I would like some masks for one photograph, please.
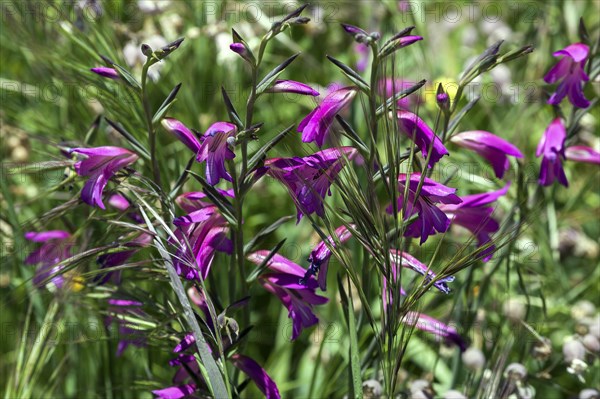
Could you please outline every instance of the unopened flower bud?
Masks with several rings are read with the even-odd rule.
[[[475,371],[479,370],[483,368],[486,360],[484,355],[481,350],[473,347],[469,347],[466,351],[462,353],[462,360],[464,365],[471,370]]]
[[[228,137],[226,141],[228,145],[232,147],[235,146],[236,141],[235,137],[231,136],[232,137]]]
[[[525,366],[519,363],[511,363],[506,367],[505,372],[505,376],[510,379],[515,380],[521,381],[525,379],[527,376],[527,370]]]
[[[142,44],[141,46],[141,50],[143,54],[147,57],[149,57],[152,55],[153,51],[151,47],[147,44]]]
[[[107,78],[116,80],[120,78],[120,77],[116,69],[107,67],[98,67],[94,68],[91,68],[90,70],[100,76]]]
[[[570,364],[575,360],[584,360],[585,354],[585,348],[583,344],[578,340],[573,339],[573,340],[568,341],[563,344],[563,354],[565,362]]]

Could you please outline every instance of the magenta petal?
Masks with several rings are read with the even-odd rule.
[[[185,384],[187,385],[175,386],[166,388],[159,390],[155,390],[151,392],[159,398],[162,399],[180,399],[190,395],[195,392],[196,388],[195,384]]]
[[[277,80],[274,85],[267,89],[266,92],[275,93],[291,93],[303,95],[319,96],[319,92],[313,89],[309,86],[305,84],[296,81],[288,80]]]
[[[26,232],[24,236],[27,240],[35,242],[45,242],[51,240],[56,240],[54,239],[63,240],[68,238],[71,236],[68,232],[61,230],[49,230],[51,231],[35,232]]]
[[[444,155],[448,155],[449,153],[439,138],[435,134],[431,128],[420,118],[415,114],[408,111],[399,110],[397,113],[398,122],[400,130],[405,136],[414,141],[421,151],[424,158],[426,158],[431,150],[431,154],[428,165],[430,168],[441,159]]]
[[[326,136],[336,114],[349,104],[357,93],[356,87],[345,87],[331,93],[325,97],[321,104],[314,109],[300,124],[297,131],[302,133],[302,142],[308,142],[315,141],[320,148],[323,144]]]
[[[594,150],[593,148],[585,146],[572,146],[567,148],[565,152],[566,156],[566,159],[572,161],[590,163],[596,164],[600,164],[600,153]]]
[[[461,351],[465,351],[467,347],[466,343],[462,337],[457,333],[456,329],[434,318],[424,314],[411,311],[406,314],[403,322],[408,325],[413,326],[420,330],[430,333],[447,340],[457,345]]]
[[[571,58],[573,61],[578,62],[584,61],[588,56],[589,52],[589,48],[586,44],[580,43],[575,43],[568,46],[561,50],[559,50],[553,53],[554,57],[558,56],[563,55]]]
[[[566,138],[566,130],[560,118],[556,118],[548,127],[540,141],[536,152],[536,156],[543,155],[539,180],[540,184],[546,186],[551,184],[556,180],[565,186],[569,186],[562,165],[562,161],[565,157],[565,152],[564,145]]]
[[[199,151],[200,147],[200,143],[198,139],[194,133],[189,129],[180,121],[176,119],[172,118],[164,118],[161,123],[164,128],[170,133],[174,135],[184,144],[195,154]]]
[[[281,397],[276,384],[259,364],[252,359],[246,356],[238,354],[234,354],[230,358],[235,367],[236,367],[246,374],[253,380],[260,391],[264,394],[267,399],[278,399]]]
[[[120,78],[120,77],[116,69],[107,67],[94,67],[96,68],[91,68],[90,70],[100,76],[111,79],[116,80]]]

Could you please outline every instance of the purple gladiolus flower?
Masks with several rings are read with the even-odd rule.
[[[590,163],[596,164],[600,164],[600,153],[594,150],[593,148],[585,146],[572,146],[565,149],[566,160],[572,161]]]
[[[326,279],[329,262],[332,252],[325,241],[321,241],[312,251],[308,259],[310,265],[304,276],[299,283],[305,284],[308,279],[318,273],[318,283],[321,290],[326,291]],[[340,226],[335,230],[335,234],[340,243],[343,243],[350,239],[352,235],[346,226]],[[335,247],[336,243],[330,235],[327,240],[331,246]],[[355,225],[349,225],[354,229]]]
[[[210,202],[205,201],[207,195],[203,192],[188,192],[178,196],[175,201],[183,210],[189,213],[199,210],[208,206],[214,205]],[[219,189],[217,187],[216,191],[225,196],[232,198],[234,197],[234,189],[225,190]]]
[[[379,81],[379,90],[387,99],[398,93],[413,87],[415,83],[411,81],[399,79],[383,79]],[[397,102],[397,108],[404,110],[409,110],[415,106],[424,103],[423,98],[419,95],[417,91],[408,96],[400,99]]]
[[[178,385],[158,390],[152,392],[160,398],[171,398],[194,397],[204,397],[203,393],[207,390],[206,382],[201,372],[195,356],[189,353],[183,353],[187,350],[191,348],[195,349],[195,339],[193,334],[186,334],[173,350],[173,352],[179,354],[176,358],[169,361],[169,365],[173,367],[180,366],[173,379],[173,383]],[[234,366],[246,374],[250,377],[267,398],[279,399],[280,395],[276,384],[259,364],[249,357],[237,353],[230,356],[228,359]],[[223,350],[227,353],[232,344],[224,336],[223,341]],[[210,324],[209,328],[214,331],[214,327]],[[212,348],[208,346],[208,351],[213,352]],[[201,383],[199,387],[195,382]]]
[[[403,319],[403,323],[415,327],[420,330],[431,333],[440,338],[443,338],[447,341],[455,344],[464,352],[467,348],[466,342],[458,333],[454,327],[447,325],[436,319],[427,315],[417,312],[409,311]]]
[[[125,316],[133,316],[137,318],[145,316],[141,308],[143,304],[137,301],[118,299],[109,299],[108,302],[109,306],[108,310],[109,314],[105,319],[105,326],[109,326],[113,320],[117,320],[118,331],[120,338],[117,349],[117,356],[121,356],[130,344],[139,347],[146,347],[146,338],[135,325],[130,324],[125,318]]]
[[[426,284],[436,279],[437,275],[424,264],[408,253],[396,250],[390,250],[390,259],[393,265],[410,269],[426,277]],[[449,276],[438,280],[432,285],[438,290],[446,294],[451,293],[447,283],[454,281],[455,277],[453,276]]]
[[[293,330],[291,339],[294,340],[299,336],[302,330],[318,323],[318,320],[312,311],[313,305],[319,305],[328,302],[327,298],[317,295],[315,291],[318,285],[316,280],[311,276],[304,284],[300,284],[299,280],[304,277],[306,270],[279,254],[275,254],[269,261],[267,265],[271,272],[264,274],[259,277],[260,282],[266,290],[277,296],[283,304],[288,310],[288,316],[292,319],[293,325]],[[248,255],[248,259],[259,266],[266,259],[270,252],[266,250],[261,250]]]
[[[504,174],[510,167],[508,156],[513,156],[517,158],[523,158],[523,155],[516,146],[501,138],[489,132],[479,130],[477,131],[471,131],[463,132],[452,137],[451,141],[460,146],[473,150],[486,159],[491,163],[497,178],[502,178]]]
[[[291,93],[303,95],[319,96],[319,92],[313,89],[309,86],[305,84],[296,81],[288,80],[277,80],[274,85],[267,89],[266,92],[275,93]]]
[[[397,117],[400,131],[406,135],[410,139],[414,141],[421,151],[423,157],[426,159],[430,150],[431,154],[428,164],[429,169],[444,156],[450,154],[442,142],[428,125],[420,118],[416,114],[406,111],[399,110],[397,113]]]
[[[302,142],[314,142],[320,147],[322,147],[330,127],[333,122],[336,115],[345,107],[350,103],[357,93],[357,87],[345,87],[331,93],[325,97],[323,101],[301,121],[298,127],[298,132],[302,132]]]
[[[89,69],[93,72],[99,75],[100,76],[111,79],[116,80],[120,79],[120,77],[116,69],[107,67],[97,67]]]
[[[581,43],[575,43],[553,53],[554,57],[564,56],[558,63],[549,70],[544,79],[547,83],[551,84],[561,80],[556,91],[547,102],[553,105],[558,105],[566,95],[573,105],[580,108],[586,108],[591,104],[585,97],[583,91],[584,82],[590,80],[585,71],[585,66],[589,53],[589,47]]]
[[[221,177],[228,181],[232,181],[232,178],[225,168],[225,160],[234,158],[235,154],[228,146],[227,139],[234,136],[237,130],[236,126],[227,122],[216,122],[210,126],[203,136],[203,140],[197,154],[197,161],[202,162],[206,161],[206,179],[209,184],[214,185],[218,183]]]
[[[451,223],[459,225],[469,230],[477,237],[478,243],[477,247],[481,247],[492,241],[490,235],[499,230],[499,224],[492,216],[495,209],[489,205],[500,197],[506,194],[510,186],[509,182],[505,187],[497,191],[472,195],[461,197],[462,203],[455,205],[441,205],[440,209],[451,219]],[[492,257],[496,247],[492,244],[485,249],[478,255],[485,262],[489,261]]]
[[[57,275],[65,266],[55,266],[60,262],[71,257],[71,250],[73,243],[71,236],[68,232],[60,230],[50,230],[52,231],[34,232],[28,232],[24,235],[27,240],[38,243],[43,243],[41,247],[30,253],[25,260],[25,264],[35,265],[39,264],[33,278],[34,286],[41,287],[49,282],[61,289],[66,281],[63,275]]]
[[[358,59],[356,64],[356,68],[358,72],[364,72],[367,68],[369,60],[369,56],[370,50],[369,46],[361,43],[356,43],[354,47],[355,52],[358,54]]]
[[[189,280],[202,278],[206,279],[216,251],[224,252],[230,254],[232,250],[232,243],[227,237],[229,229],[224,218],[218,211],[216,206],[209,206],[174,219],[173,224],[179,228],[174,233],[178,241],[168,240],[178,248],[173,263],[177,273]]]
[[[568,187],[568,182],[561,162],[566,158],[564,145],[566,138],[566,130],[560,118],[555,118],[547,128],[538,145],[536,153],[537,157],[543,156],[541,164],[539,183],[544,186],[551,185],[556,178],[563,186]]]
[[[424,243],[430,235],[444,232],[448,229],[450,222],[444,213],[435,205],[436,203],[451,204],[458,204],[462,201],[455,193],[456,189],[445,186],[426,177],[424,179],[422,187],[418,198],[415,197],[421,177],[421,173],[415,173],[410,175],[408,191],[408,197],[406,200],[406,210],[404,216],[404,220],[409,219],[413,214],[418,214],[417,219],[408,226],[405,231],[404,236],[417,238],[420,237],[420,244]],[[398,187],[399,195],[397,201],[397,210],[401,210],[405,201],[403,197],[406,181],[406,174],[400,174],[398,178]],[[387,213],[392,213],[394,208],[390,205],[387,209]]]
[[[85,184],[80,196],[84,202],[91,206],[96,206],[105,209],[102,199],[102,193],[109,179],[119,170],[133,163],[138,159],[138,155],[128,150],[119,147],[105,146],[106,147],[86,148],[73,148],[69,150],[69,154],[75,153],[80,155],[84,155],[86,158],[75,163],[74,166],[76,173],[81,176],[88,176],[89,178]]]
[[[265,395],[266,399],[276,399],[280,398],[280,393],[275,383],[260,365],[252,359],[246,356],[238,354],[234,354],[230,358],[234,366],[249,376],[255,383],[261,392]]]
[[[97,262],[101,269],[110,268],[126,264],[128,260],[142,248],[149,246],[153,239],[152,235],[145,233],[138,235],[140,236],[122,245],[132,249],[102,255],[97,258]],[[121,270],[110,271],[96,278],[97,284],[104,284],[110,280],[117,285],[121,283]]]
[[[164,128],[169,132],[173,134],[183,143],[191,150],[196,154],[199,152],[201,144],[195,134],[180,121],[176,119],[172,118],[164,118],[161,123]]]
[[[351,147],[341,147],[323,150],[312,155],[301,158],[297,157],[289,158],[277,158],[266,160],[267,174],[281,181],[287,188],[297,208],[297,221],[299,222],[303,215],[315,213],[320,217],[324,217],[324,199],[327,194],[331,195],[330,186],[346,163],[346,159],[351,159],[358,155],[357,150]]]
[[[163,389],[151,391],[159,398],[164,399],[180,399],[190,395],[195,392],[196,388],[196,384],[185,384],[185,385],[169,387]]]

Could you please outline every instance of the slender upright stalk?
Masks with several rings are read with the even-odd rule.
[[[160,172],[156,155],[156,137],[152,121],[153,117],[147,93],[147,75],[149,67],[149,61],[147,61],[143,67],[142,71],[141,84],[142,88],[141,95],[144,112],[149,138],[152,171],[154,181],[158,187],[162,187],[160,176]]]

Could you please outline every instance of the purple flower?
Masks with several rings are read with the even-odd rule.
[[[368,45],[360,43],[356,43],[354,47],[355,52],[358,54],[358,58],[356,66],[357,71],[363,72],[367,69],[369,58],[370,49]]]
[[[194,345],[195,341],[193,334],[186,334],[182,340],[176,346],[173,351],[179,355],[168,362],[171,367],[180,366],[173,379],[173,383],[178,385],[158,390],[152,392],[160,398],[179,398],[192,396],[193,397],[205,397],[203,394],[207,389],[205,380],[201,372],[195,356],[189,353],[182,353],[191,348],[195,349]],[[228,360],[237,368],[249,376],[265,396],[272,399],[279,399],[280,395],[276,384],[259,364],[249,357],[237,353],[230,356]],[[223,346],[226,353],[228,352],[233,343],[225,341],[229,338],[224,338]],[[213,352],[212,348],[208,346],[208,351]],[[201,383],[199,387],[195,382]]]
[[[274,85],[267,89],[266,92],[275,93],[291,93],[303,95],[319,96],[319,92],[313,89],[309,86],[305,84],[298,82],[290,80],[277,80]]]
[[[573,146],[566,148],[565,154],[567,160],[579,162],[591,163],[596,164],[600,164],[600,153],[596,151],[592,148],[585,146]]]
[[[453,343],[459,347],[461,351],[465,351],[467,347],[466,343],[462,337],[458,333],[455,328],[445,324],[434,318],[424,314],[412,311],[409,311],[403,319],[403,323],[410,326],[413,326],[420,330],[431,333],[440,338],[443,338],[447,341]]]
[[[555,118],[547,128],[538,145],[536,153],[537,157],[543,156],[541,164],[539,183],[544,186],[551,185],[556,178],[563,186],[568,187],[568,182],[562,166],[562,161],[566,157],[564,145],[566,138],[566,130],[560,118]]]
[[[188,213],[213,205],[212,203],[205,201],[207,195],[203,192],[188,192],[178,196],[175,201],[182,209]],[[215,189],[221,194],[228,197],[232,198],[234,197],[234,193],[233,189],[225,190],[219,189]]]
[[[180,121],[176,119],[172,118],[164,118],[161,123],[164,128],[169,132],[174,135],[191,150],[196,154],[199,152],[201,144],[195,134]]]
[[[298,127],[298,132],[302,132],[302,142],[310,142],[314,141],[319,147],[322,147],[330,127],[333,122],[336,115],[351,102],[357,92],[357,87],[344,87],[327,95],[322,102],[301,121]]]
[[[410,139],[414,141],[421,151],[424,158],[427,158],[429,151],[432,151],[428,164],[429,169],[444,156],[449,154],[442,142],[435,134],[431,128],[420,118],[416,114],[406,111],[398,110],[397,115],[398,123],[400,131]]]
[[[112,268],[126,264],[129,259],[142,248],[149,246],[153,238],[150,234],[143,233],[139,235],[140,236],[122,245],[131,249],[102,255],[97,258],[97,262],[101,269]],[[96,280],[99,284],[104,284],[110,280],[117,285],[121,283],[121,270],[114,271],[110,271],[97,277]]]
[[[157,390],[152,391],[153,394],[162,399],[180,399],[190,395],[195,392],[196,388],[196,384],[184,384],[186,385],[168,387],[163,389]]]
[[[237,131],[236,125],[226,122],[217,122],[211,125],[200,139],[189,129],[181,122],[172,118],[165,118],[162,122],[163,127],[168,131],[173,134],[191,150],[196,154],[196,161],[201,162],[206,161],[206,178],[209,184],[214,185],[218,183],[222,177],[230,182],[232,178],[225,168],[225,160],[234,158],[235,154],[228,146],[227,139],[234,136]]]
[[[247,48],[245,44],[240,42],[237,42],[230,44],[230,50],[238,54],[239,55],[246,61],[253,65],[255,64],[255,60],[253,55],[251,51]]]
[[[353,159],[357,154],[357,150],[351,147],[341,147],[323,150],[312,155],[301,158],[297,157],[289,158],[276,158],[266,160],[267,174],[281,181],[287,188],[297,208],[297,221],[299,222],[303,215],[315,213],[320,217],[324,217],[324,199],[327,194],[331,195],[330,186],[346,163],[346,159]]]
[[[223,217],[218,211],[216,206],[209,206],[174,219],[173,224],[178,227],[174,234],[178,241],[168,240],[178,248],[173,261],[177,273],[190,280],[206,279],[216,252],[217,251],[228,253],[232,253],[232,242],[226,237],[229,230]]]
[[[425,265],[408,253],[396,250],[390,250],[390,259],[393,265],[397,267],[398,266],[410,269],[426,277],[426,284],[436,279],[437,275],[433,272]],[[449,276],[438,280],[432,285],[438,290],[446,294],[450,294],[450,289],[447,284],[448,283],[454,281],[455,277],[453,276]],[[394,270],[394,277],[397,272]]]
[[[41,287],[49,282],[58,288],[62,288],[65,282],[65,278],[59,273],[65,266],[54,266],[62,261],[71,257],[71,250],[73,243],[71,236],[68,232],[60,230],[50,230],[52,231],[34,232],[27,232],[24,236],[27,240],[38,243],[43,243],[40,247],[28,255],[25,260],[25,264],[35,265],[39,264],[33,278],[34,286]]]
[[[325,241],[321,241],[312,251],[308,259],[310,265],[304,276],[301,280],[301,284],[305,284],[308,279],[318,273],[318,283],[321,290],[326,291],[326,280],[329,262],[332,252]],[[352,235],[346,226],[342,225],[335,230],[335,234],[340,243],[343,243],[350,239]],[[335,247],[336,243],[330,235],[327,239],[330,245]],[[354,229],[355,225],[349,225]]]
[[[105,326],[109,326],[115,319],[117,321],[118,331],[120,338],[117,349],[117,356],[121,356],[130,344],[139,347],[146,347],[146,337],[142,334],[137,326],[128,322],[126,316],[133,316],[136,318],[144,317],[144,312],[140,309],[143,305],[141,302],[129,300],[117,299],[108,299],[109,306],[108,310],[109,314],[105,319]]]
[[[495,209],[489,205],[500,197],[506,194],[510,186],[509,182],[505,187],[497,191],[472,195],[461,197],[462,203],[455,205],[441,205],[440,209],[451,219],[451,223],[462,226],[470,231],[477,237],[479,248],[492,241],[490,235],[498,231],[500,226],[498,222],[491,216]],[[495,250],[495,245],[490,245],[478,255],[485,262],[491,259]]]
[[[395,79],[387,78],[379,81],[379,90],[387,99],[402,91],[412,87],[416,84],[411,81],[400,79]],[[424,103],[422,97],[418,95],[419,94],[415,92],[408,96],[397,100],[397,108],[404,110],[409,110],[413,107]]]
[[[460,146],[473,150],[486,159],[491,163],[497,178],[502,178],[504,174],[510,167],[508,156],[513,156],[517,158],[523,158],[523,155],[518,148],[507,141],[489,132],[478,130],[476,131],[469,131],[458,134],[452,137],[451,141]]]
[[[89,178],[85,184],[80,196],[84,202],[91,206],[96,206],[105,209],[102,199],[102,193],[109,179],[119,170],[135,162],[139,158],[136,154],[128,150],[119,147],[105,146],[106,147],[86,148],[73,148],[69,150],[69,154],[75,153],[80,155],[84,155],[85,159],[76,162],[74,166],[76,173],[81,176],[88,176]]]
[[[235,125],[227,122],[216,122],[210,126],[203,136],[203,140],[197,154],[197,161],[202,162],[206,161],[206,179],[209,184],[214,185],[218,183],[221,177],[228,181],[232,181],[232,178],[225,168],[225,160],[234,158],[235,154],[228,146],[227,139],[234,136],[237,130]]]
[[[450,188],[425,177],[418,199],[416,193],[421,177],[421,173],[412,173],[410,177],[408,191],[408,197],[406,200],[406,210],[404,216],[404,220],[409,219],[412,215],[418,214],[418,218],[408,226],[405,231],[404,236],[410,237],[421,238],[420,244],[424,243],[430,235],[444,232],[448,229],[450,222],[444,213],[435,205],[436,203],[451,204],[458,204],[462,201],[455,193],[456,189]],[[406,174],[400,174],[398,178],[398,187],[399,195],[397,200],[397,204],[398,211],[401,211],[405,201],[403,197],[406,183]],[[394,208],[390,205],[387,209],[387,213],[392,213]]]
[[[293,330],[291,339],[294,340],[299,336],[302,330],[318,323],[318,318],[312,313],[312,305],[319,305],[328,302],[327,298],[316,295],[315,291],[318,285],[316,280],[312,276],[302,285],[299,280],[304,277],[306,270],[279,254],[275,254],[269,261],[267,265],[271,273],[262,274],[259,278],[260,282],[266,290],[277,296],[283,304],[288,310],[288,316],[292,319],[293,325]],[[259,266],[266,259],[270,252],[266,250],[261,250],[248,255],[248,259]]]
[[[266,399],[278,399],[281,397],[276,384],[259,364],[252,359],[246,356],[238,354],[234,354],[230,358],[233,365],[246,374],[253,380],[261,392],[265,395]]]
[[[558,63],[549,70],[544,79],[547,83],[551,84],[560,80],[556,91],[547,102],[553,105],[558,105],[566,95],[573,105],[580,108],[586,108],[591,104],[585,97],[583,91],[584,82],[588,81],[589,79],[585,72],[585,66],[589,52],[589,47],[581,43],[575,43],[553,53],[554,57],[564,56]]]
[[[107,67],[97,67],[95,68],[91,68],[90,71],[94,72],[100,76],[111,79],[116,80],[120,79],[120,77],[116,69]]]

